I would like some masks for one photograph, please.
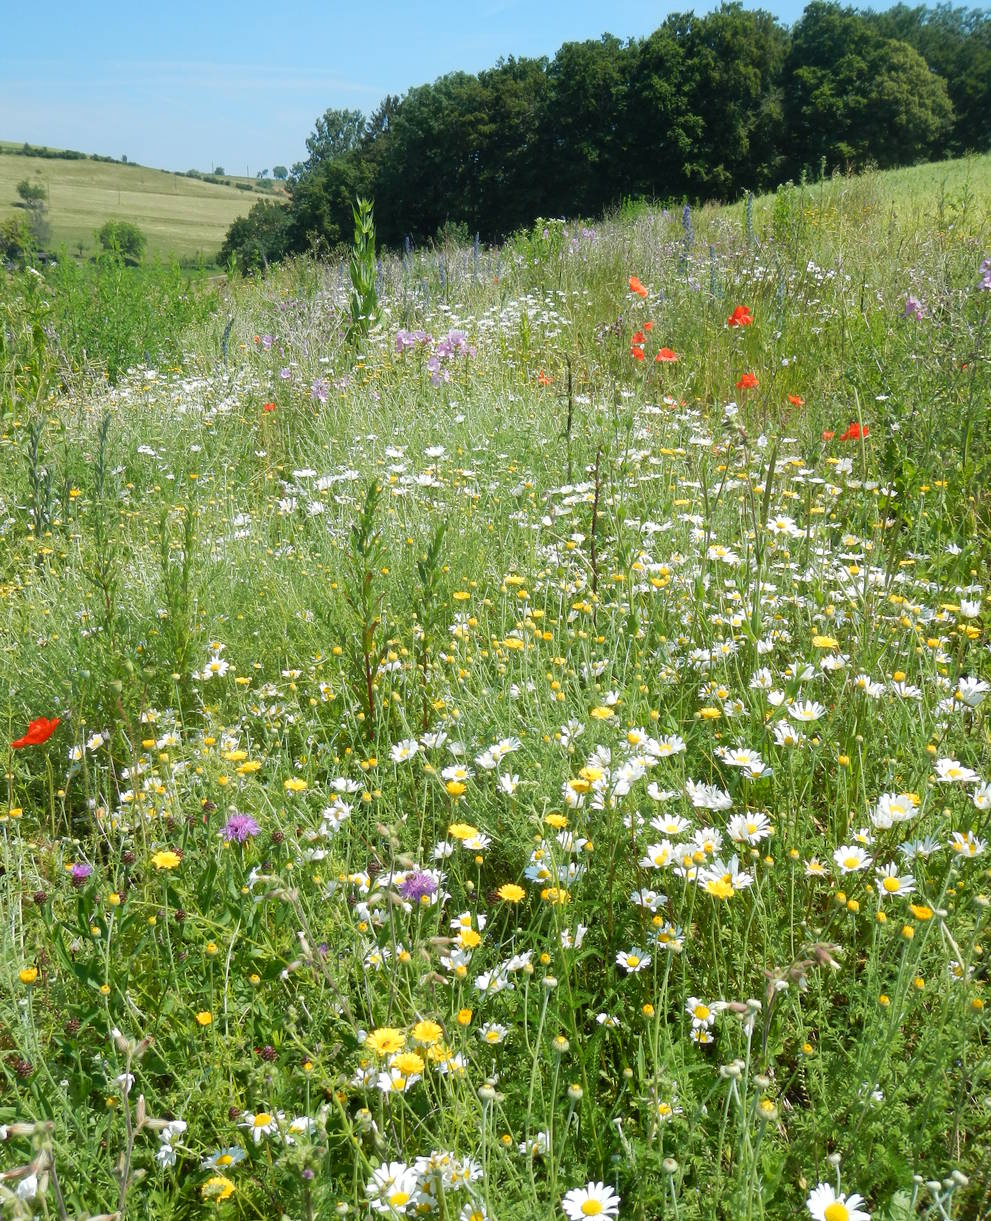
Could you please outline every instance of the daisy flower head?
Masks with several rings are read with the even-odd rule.
[[[980,783],[980,778],[976,772],[964,766],[954,759],[950,758],[937,759],[935,766],[936,780],[940,783]]]
[[[570,1221],[582,1221],[586,1218],[595,1216],[612,1217],[618,1216],[620,1199],[613,1189],[601,1182],[590,1182],[583,1188],[576,1188],[566,1193],[562,1201],[562,1209]]]
[[[635,974],[645,969],[650,965],[651,955],[639,947],[634,946],[630,949],[618,952],[615,960],[618,966],[628,974]]]
[[[417,1189],[418,1177],[415,1169],[400,1162],[388,1162],[375,1169],[364,1191],[373,1212],[384,1215],[405,1216],[407,1208]]]
[[[876,870],[876,881],[878,892],[881,898],[892,897],[911,894],[915,887],[914,878],[909,874],[899,874],[897,866],[893,863],[888,864]]]
[[[819,1184],[810,1194],[805,1203],[814,1221],[870,1221],[870,1214],[858,1207],[865,1202],[860,1194],[845,1195],[837,1192],[828,1184]]]
[[[844,845],[835,850],[833,854],[834,861],[843,874],[855,872],[865,868],[871,864],[871,857],[859,845]]]

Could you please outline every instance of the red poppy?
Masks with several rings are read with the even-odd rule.
[[[538,374],[537,379],[538,385],[544,386],[553,384],[554,379],[546,374],[542,369]]]
[[[272,413],[275,409],[275,404],[272,402],[268,402],[263,405],[262,411],[265,413]]]
[[[835,434],[834,430],[824,430],[821,435],[822,441],[830,441],[834,438]]]
[[[790,394],[787,397],[787,401],[794,406],[803,406],[805,401],[800,395]]]
[[[645,358],[645,353],[642,346],[633,345],[630,350],[632,356],[637,360],[642,362]]]
[[[60,722],[60,718],[53,718],[39,717],[32,720],[25,735],[10,744],[12,749],[20,749],[27,746],[43,744],[51,737]]]
[[[644,323],[644,330],[648,332],[652,331],[654,327],[654,323],[653,320],[649,320]]]
[[[629,278],[629,290],[635,294],[642,298],[646,298],[648,294],[648,290],[636,276],[631,275]]]
[[[737,390],[745,390],[753,388],[759,388],[759,381],[753,372],[744,373],[736,385]]]
[[[655,363],[674,363],[679,359],[678,355],[670,348],[661,348],[655,356]]]
[[[865,425],[861,426],[859,422],[851,422],[847,429],[839,438],[840,441],[851,441],[863,439],[869,436],[869,426]]]
[[[751,325],[753,321],[749,307],[740,305],[736,307],[733,312],[727,320],[727,325],[732,328]]]

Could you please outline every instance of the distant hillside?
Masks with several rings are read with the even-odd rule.
[[[228,175],[220,182],[109,160],[95,160],[83,155],[57,155],[61,150],[34,150],[26,156],[20,143],[0,141],[0,220],[18,212],[17,184],[26,178],[47,188],[52,247],[64,245],[74,254],[94,252],[94,232],[109,218],[133,221],[148,236],[148,253],[189,259],[201,253],[208,262],[214,258],[232,221],[246,214],[259,198],[280,198],[279,189],[273,183],[268,190],[251,180]]]

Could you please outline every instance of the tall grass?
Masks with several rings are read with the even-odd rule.
[[[891,211],[885,177],[785,190],[746,209],[671,215],[638,207],[591,227],[543,221],[496,252],[451,246],[380,261],[377,322],[355,357],[346,270],[298,261],[261,282],[230,285],[221,310],[165,316],[160,363],[50,398],[23,393],[4,416],[0,524],[9,742],[2,854],[3,1198],[11,1216],[416,1216],[517,1219],[612,1214],[630,1218],[852,1217],[859,1203],[872,1218],[981,1217],[991,1208],[986,946],[988,833],[988,300],[979,266],[991,251],[985,208],[933,209],[925,228]],[[104,326],[77,293],[71,325]]]

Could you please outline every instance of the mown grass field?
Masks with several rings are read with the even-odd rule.
[[[0,1197],[11,1217],[582,1219],[969,1220],[991,1215],[991,1078],[987,929],[991,901],[991,159],[792,188],[740,208],[666,212],[638,205],[594,225],[541,221],[497,250],[448,247],[382,259],[378,319],[366,338],[350,336],[348,273],[304,260],[227,287],[210,314],[157,310],[161,334],[119,343],[132,317],[113,278],[86,293],[27,272],[7,280],[0,435],[0,616],[8,781],[0,818]],[[68,326],[74,301],[103,301],[105,328]],[[105,354],[142,350],[127,372]]]
[[[5,150],[0,157],[0,219],[18,211],[16,185],[24,179],[44,184],[48,192],[52,249],[64,244],[71,254],[92,253],[95,247],[94,234],[108,218],[132,221],[148,236],[148,252],[164,259],[202,257],[212,263],[233,220],[245,214],[263,194],[205,182],[169,172],[130,165],[26,156]]]

